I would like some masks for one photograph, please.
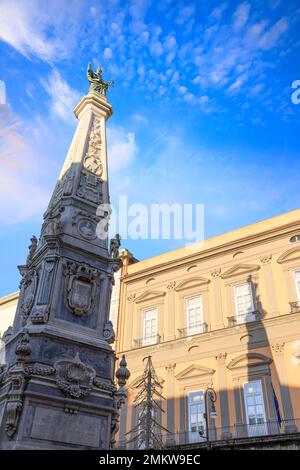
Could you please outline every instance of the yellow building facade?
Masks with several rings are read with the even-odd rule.
[[[189,246],[128,265],[129,256],[124,258],[121,278],[116,348],[118,357],[125,354],[131,376],[128,388],[128,399],[120,418],[119,447],[138,447],[132,432],[137,423],[138,409],[134,402],[137,391],[136,387],[145,367],[144,359],[150,355],[162,387],[161,392],[165,399],[161,401],[163,412],[156,417],[169,432],[161,436],[165,445],[187,445],[209,441],[216,444],[240,438],[245,439],[259,437],[261,442],[271,435],[280,439],[296,436],[299,442],[300,420],[300,209],[206,240],[201,244]],[[209,387],[216,393],[216,417],[212,418]]]

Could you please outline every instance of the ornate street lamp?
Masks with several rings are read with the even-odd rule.
[[[208,387],[205,391],[204,393],[204,397],[205,411],[204,415],[206,427],[206,435],[207,449],[210,450],[211,448],[211,444],[209,436],[209,416],[214,419],[217,415],[215,405],[216,400],[217,402],[217,396],[215,391],[212,387]],[[210,408],[210,412],[209,414],[209,410]],[[209,403],[208,401],[209,398]]]

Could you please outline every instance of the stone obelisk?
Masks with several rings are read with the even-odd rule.
[[[0,449],[107,449],[114,444],[114,435],[118,428],[118,409],[124,397],[124,385],[129,375],[124,358],[117,373],[119,388],[114,385],[115,356],[110,344],[114,339],[114,332],[109,317],[110,296],[115,272],[119,267],[119,238],[112,239],[108,248],[108,234],[99,238],[97,227],[107,216],[105,208],[109,201],[106,137],[106,122],[112,114],[112,108],[106,97],[106,91],[112,83],[103,81],[101,68],[94,72],[88,66],[90,89],[87,95],[83,97],[74,110],[79,123],[44,218],[39,239],[32,237],[26,264],[19,267],[22,276],[20,296],[14,324],[2,337],[6,345],[6,357],[5,364],[0,365]]]

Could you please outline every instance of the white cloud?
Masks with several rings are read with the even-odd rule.
[[[51,112],[60,118],[64,120],[69,121],[73,120],[72,110],[79,100],[81,96],[77,90],[72,89],[68,83],[63,79],[58,71],[54,69],[51,74],[48,78],[48,81],[43,81],[42,83],[45,89],[50,96],[51,100],[50,105]]]
[[[262,48],[267,50],[272,48],[277,45],[277,43],[281,36],[288,31],[288,21],[286,17],[283,17],[278,21],[262,35],[258,43],[258,46]]]
[[[63,44],[55,38],[47,41],[45,28],[47,23],[46,17],[40,11],[36,9],[38,3],[30,1],[4,0],[0,4],[0,38],[16,49],[22,54],[26,56],[33,54],[38,56],[44,60],[50,61],[56,56],[61,56],[63,52]]]
[[[104,49],[103,56],[105,59],[109,59],[112,58],[113,55],[112,52],[111,48],[108,47]]]
[[[164,52],[161,42],[155,39],[151,41],[150,46],[150,51],[153,56],[161,56]]]
[[[248,2],[243,2],[243,3],[239,5],[234,14],[234,17],[233,26],[235,30],[241,30],[246,24],[248,20],[250,11],[250,6]]]
[[[145,116],[139,113],[134,113],[132,117],[133,120],[140,123],[148,123],[148,118]]]
[[[38,0],[1,0],[0,5],[0,38],[28,58],[32,56],[36,56],[45,61],[53,62],[66,57],[78,39],[75,39],[79,24],[78,19],[78,14],[81,9],[81,2],[72,2],[49,0],[45,3]]]
[[[114,125],[108,127],[107,131],[108,147],[108,158],[109,170],[113,172],[117,172],[129,165],[134,159],[138,151],[138,147],[136,143],[135,133],[131,132],[126,132],[124,128],[120,126],[112,126]]]
[[[195,12],[195,7],[192,3],[191,5],[183,7],[180,8],[179,14],[176,20],[176,23],[181,25],[182,24],[186,23],[194,14]]]
[[[42,212],[46,207],[49,198],[50,190],[48,184],[49,173],[55,172],[54,167],[51,161],[47,161],[46,155],[48,147],[46,145],[44,153],[38,152],[34,145],[34,137],[31,133],[27,134],[25,125],[16,114],[11,111],[7,105],[0,107],[0,154],[1,168],[0,177],[0,200],[6,203],[0,204],[0,225],[5,226],[11,224],[22,222],[29,219],[40,217]],[[39,132],[38,123],[36,122],[31,124],[30,128],[34,128],[36,132],[42,140],[46,136]]]

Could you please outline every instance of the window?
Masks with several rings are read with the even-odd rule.
[[[186,299],[186,304],[187,326],[187,335],[191,335],[199,333],[203,331],[203,305],[201,296],[198,296]]]
[[[267,434],[267,429],[265,409],[263,393],[261,380],[254,380],[244,384],[244,395],[245,405],[247,424],[248,436],[262,435]]]
[[[143,346],[147,345],[154,344],[157,342],[157,310],[156,308],[152,308],[150,309],[144,310],[143,331]]]
[[[254,309],[253,296],[252,291],[252,287],[250,282],[248,282],[243,284],[235,286],[234,291],[236,310],[236,323],[244,323],[248,321],[253,321],[254,317],[253,315]]]
[[[294,277],[296,288],[297,295],[298,297],[298,301],[300,301],[300,270],[296,270],[298,271],[294,271]]]
[[[294,235],[294,236],[290,238],[290,241],[291,243],[300,242],[300,235]]]
[[[204,414],[205,412],[204,395],[203,389],[199,391],[189,392],[188,397],[188,418],[189,422],[188,424],[189,438],[189,442],[198,442],[206,439],[206,428]]]

